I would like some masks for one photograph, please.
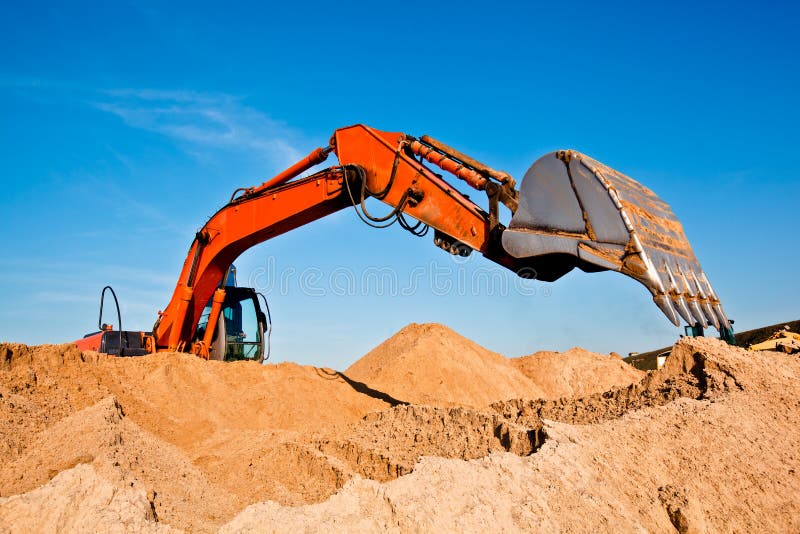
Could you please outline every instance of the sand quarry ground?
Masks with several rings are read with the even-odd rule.
[[[85,531],[167,532],[322,531],[622,531],[683,532],[800,531],[800,362],[795,355],[750,352],[707,339],[681,339],[661,370],[644,374],[613,355],[599,355],[580,349],[510,359],[483,348],[440,325],[409,325],[343,372],[298,365],[208,362],[183,354],[161,354],[140,358],[115,358],[79,350],[73,345],[31,347],[0,343],[0,532]]]

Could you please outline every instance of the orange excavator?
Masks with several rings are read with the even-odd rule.
[[[526,278],[552,282],[576,267],[586,272],[617,271],[642,283],[651,293],[656,304],[676,327],[682,318],[688,325],[705,328],[712,325],[732,343],[732,326],[670,207],[640,183],[574,150],[560,150],[541,157],[529,168],[519,188],[509,174],[492,168],[428,136],[417,138],[401,133],[380,131],[360,124],[335,130],[328,147],[319,148],[271,179],[255,187],[236,189],[227,204],[210,218],[194,237],[169,305],[161,312],[151,332],[126,331],[99,324],[100,330],[76,341],[80,348],[124,356],[166,351],[182,351],[213,359],[264,359],[265,339],[271,325],[255,290],[236,286],[230,271],[234,260],[248,248],[343,209],[353,207],[364,222],[379,227],[394,222],[420,236],[433,227],[433,243],[451,254],[466,256],[474,251]],[[488,212],[442,178],[442,170],[488,196]],[[370,196],[392,207],[388,215],[372,216],[364,203]],[[303,173],[324,162],[333,152],[339,164],[302,177]],[[512,214],[508,227],[501,222],[499,207],[502,203]]]

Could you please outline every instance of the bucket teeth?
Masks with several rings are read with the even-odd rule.
[[[501,239],[503,248],[510,256],[532,262],[539,273],[548,273],[542,280],[553,281],[576,267],[588,272],[613,270],[635,279],[648,288],[656,304],[671,322],[679,326],[681,318],[691,325],[713,326],[727,329],[730,324],[683,231],[682,226],[668,205],[650,190],[634,180],[577,151],[563,150],[545,155],[531,166],[520,185],[518,208]]]
[[[722,308],[721,304],[718,302],[713,305],[713,308],[719,320],[721,325],[730,330],[730,322],[727,317]]]
[[[704,314],[696,298],[691,298],[688,302],[689,308],[695,321],[694,325],[698,323],[704,328],[708,328],[708,324]]]
[[[663,294],[657,295],[652,298],[656,304],[672,323],[676,326],[680,326],[680,319],[668,296]]]
[[[684,297],[679,295],[680,296],[673,297],[673,304],[677,311],[687,324],[692,324],[692,316],[686,301]]]
[[[703,302],[701,306],[705,316],[709,324],[713,325],[717,330],[720,330],[720,323],[710,303],[707,300]]]
[[[699,277],[695,272],[692,272],[692,278],[698,290],[699,304],[708,323],[712,324],[715,328],[719,330],[720,326],[718,319],[713,310],[709,298],[710,298],[709,293],[713,293],[709,284],[706,288],[707,283],[700,282],[703,280],[707,280],[704,275]]]
[[[718,330],[720,329],[720,323],[713,309],[711,303],[707,300],[703,300],[701,306],[708,323],[712,325]]]
[[[704,292],[710,300],[718,302],[719,300],[710,283],[705,273],[701,271],[698,278],[698,283],[703,285]]]
[[[700,272],[699,280],[703,285],[706,292],[711,310],[717,320],[715,324],[718,330],[722,328],[730,329],[731,327],[728,319],[722,308],[721,304],[708,279],[704,272]]]
[[[683,295],[685,288],[684,284],[679,285],[672,270],[666,260],[664,263],[664,270],[668,276],[670,292],[670,296],[673,306],[684,320],[689,324],[693,324],[692,316],[685,299]]]

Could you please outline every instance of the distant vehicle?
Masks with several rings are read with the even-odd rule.
[[[776,332],[766,340],[760,343],[753,344],[748,347],[749,350],[766,351],[777,351],[789,354],[794,354],[800,352],[800,334],[795,333],[790,331],[788,326],[784,326],[784,328]]]

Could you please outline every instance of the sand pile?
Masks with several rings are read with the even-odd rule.
[[[115,358],[95,353],[81,353],[73,345],[28,347],[21,345],[0,345],[0,442],[4,454],[0,463],[0,497],[32,490],[64,470],[81,463],[91,463],[95,469],[116,479],[135,480],[156,493],[153,502],[158,516],[183,529],[204,530],[224,521],[246,505],[268,497],[289,505],[325,499],[347,480],[331,476],[329,462],[306,444],[316,432],[330,437],[371,411],[387,408],[392,404],[357,390],[336,371],[288,364],[261,366],[247,362],[208,362],[183,354],[159,354],[144,358]],[[321,457],[317,466],[306,458],[309,454]]]
[[[32,347],[0,344],[0,531],[24,532],[53,529],[154,531],[172,528],[194,531],[286,530],[478,530],[490,521],[499,528],[566,530],[669,530],[674,525],[713,530],[797,530],[800,525],[800,480],[794,469],[800,457],[799,359],[785,355],[750,353],[708,340],[682,340],[663,368],[638,380],[611,356],[570,354],[507,360],[437,325],[410,325],[343,373],[298,365],[206,362],[186,355],[163,354],[140,358],[116,358],[80,351],[69,345]],[[599,392],[602,368],[609,368],[619,386]],[[586,361],[586,386],[558,376],[576,376],[578,361]],[[581,397],[553,398],[559,387],[581,392]],[[550,382],[540,380],[544,368]]]
[[[481,407],[495,401],[519,397],[536,398],[543,396],[544,392],[534,383],[515,368],[508,358],[486,349],[440,324],[418,324],[412,323],[378,346],[347,369],[346,374],[352,378],[385,392],[402,401],[417,404]]]
[[[669,365],[641,384],[582,400],[584,416],[577,416],[569,400],[545,401],[522,415],[502,404],[495,407],[515,418],[555,417],[544,424],[545,442],[532,455],[494,454],[478,460],[459,461],[433,457],[423,458],[411,474],[383,484],[370,480],[355,480],[322,504],[290,508],[267,502],[251,506],[223,528],[222,532],[239,532],[269,526],[279,532],[344,530],[393,531],[483,531],[488,523],[496,530],[587,532],[669,531],[690,532],[742,531],[795,532],[800,528],[800,432],[800,364],[796,357],[772,353],[754,353],[731,348],[716,340],[688,339],[677,344]]]
[[[546,398],[575,397],[606,391],[613,387],[631,384],[640,380],[645,373],[624,362],[618,355],[607,355],[590,352],[577,346],[563,353],[548,351],[540,351],[530,355],[511,359],[511,364],[542,389]]]
[[[28,493],[0,499],[0,523],[5,531],[22,533],[41,532],[178,532],[167,525],[158,523],[144,491],[134,486],[128,487],[99,476],[91,465],[81,464],[57,475],[45,485]]]

